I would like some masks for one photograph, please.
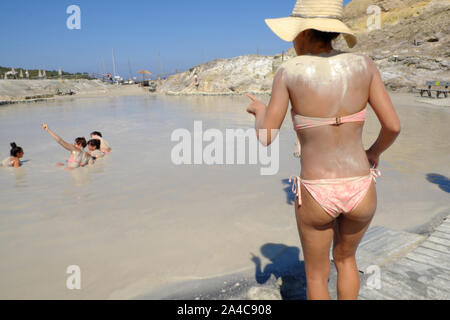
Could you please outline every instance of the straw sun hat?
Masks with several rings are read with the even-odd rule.
[[[296,4],[290,17],[270,19],[266,19],[265,22],[274,33],[282,39],[289,42],[293,41],[302,31],[309,29],[315,29],[320,31],[341,33],[346,41],[348,46],[351,48],[355,46],[357,41],[353,31],[342,21],[343,11],[343,0],[297,0]]]

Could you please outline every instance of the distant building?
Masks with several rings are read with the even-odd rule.
[[[11,70],[5,73],[5,79],[10,79],[8,78],[17,79],[17,74],[18,74],[14,69],[13,67]]]

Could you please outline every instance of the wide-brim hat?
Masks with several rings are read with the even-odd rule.
[[[309,29],[315,29],[320,31],[341,33],[350,48],[354,47],[357,42],[355,34],[343,21],[343,0],[297,0],[291,16],[282,18],[266,19],[265,22],[274,33],[282,39],[289,42],[293,41],[302,31]]]

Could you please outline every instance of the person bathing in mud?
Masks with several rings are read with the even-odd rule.
[[[96,139],[90,139],[87,144],[89,151],[86,152],[90,155],[89,164],[93,164],[94,163],[96,159],[103,158],[105,155],[105,153],[100,150],[100,146],[101,144],[100,140]]]
[[[75,139],[74,144],[70,144],[65,141],[51,130],[49,128],[47,124],[42,124],[42,128],[50,134],[62,147],[71,152],[71,155],[67,162],[67,171],[75,168],[82,167],[88,164],[90,156],[84,150],[87,144],[85,137],[79,137]],[[64,163],[58,163],[57,166],[64,166]]]
[[[106,140],[103,139],[101,132],[97,131],[93,131],[90,135],[91,139],[96,139],[100,141],[100,151],[101,151],[105,154],[109,154],[112,150],[112,149]]]
[[[22,148],[18,146],[17,146],[15,142],[14,142],[10,144],[11,147],[10,156],[4,159],[0,164],[0,166],[5,167],[10,167],[19,168],[21,165],[20,158],[22,158],[24,154],[24,152]]]

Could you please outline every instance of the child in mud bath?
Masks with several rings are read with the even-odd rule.
[[[66,170],[69,170],[87,165],[90,157],[84,150],[87,144],[85,137],[79,137],[75,139],[74,144],[70,144],[65,141],[60,137],[50,130],[47,124],[42,124],[42,128],[50,134],[62,147],[71,152],[71,156],[68,160],[68,164],[67,165]],[[64,163],[58,163],[57,166],[64,166]]]
[[[18,146],[17,146],[15,142],[13,142],[9,145],[11,146],[10,156],[6,158],[1,162],[0,166],[5,167],[10,167],[19,168],[21,165],[20,158],[22,158],[24,154],[24,152],[22,148]]]

